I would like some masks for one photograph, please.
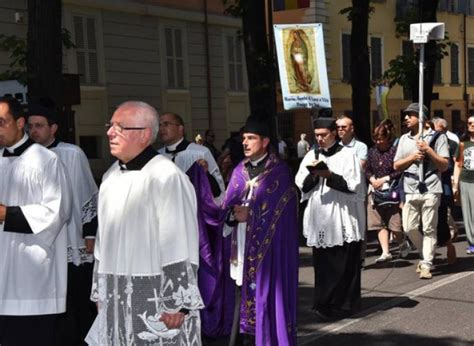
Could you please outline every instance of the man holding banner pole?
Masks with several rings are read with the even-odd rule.
[[[422,106],[422,116],[419,115],[420,104],[412,103],[404,110],[406,127],[410,130],[400,138],[394,160],[394,168],[403,172],[403,188],[406,196],[402,212],[403,229],[421,254],[421,260],[416,269],[420,279],[432,279],[431,270],[437,241],[436,230],[438,222],[438,208],[440,203],[442,191],[441,173],[448,168],[449,151],[447,137],[430,129],[423,134],[423,122],[428,116],[428,110],[426,106]],[[422,224],[422,233],[419,232],[419,224]]]

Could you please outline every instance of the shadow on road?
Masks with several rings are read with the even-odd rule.
[[[402,334],[398,331],[390,330],[381,330],[377,334],[369,333],[351,333],[329,334],[316,340],[305,342],[305,338],[300,338],[298,341],[298,345],[323,345],[327,346],[334,345],[347,345],[356,346],[361,345],[365,346],[369,345],[392,346],[402,345],[406,346],[411,345],[449,346],[457,345],[461,346],[466,345],[472,345],[472,343],[467,341],[452,337],[434,337],[410,334]]]

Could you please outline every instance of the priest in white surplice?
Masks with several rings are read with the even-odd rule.
[[[93,177],[88,160],[81,148],[75,145],[59,141],[56,137],[58,126],[56,113],[52,109],[34,104],[28,104],[28,126],[30,138],[36,142],[50,149],[57,154],[64,166],[71,189],[73,191],[71,216],[67,224],[68,238],[68,268],[67,307],[66,314],[61,316],[58,322],[58,339],[61,344],[80,344],[84,339],[96,316],[96,307],[89,299],[90,295],[93,263],[93,253],[97,224],[97,195],[98,189]]]
[[[213,194],[218,200],[223,197],[225,189],[224,181],[221,174],[218,166],[210,150],[205,146],[190,142],[186,140],[184,122],[181,116],[174,113],[167,112],[162,114],[159,119],[160,123],[160,130],[159,132],[160,140],[165,146],[159,150],[159,153],[171,159],[183,172],[187,172],[196,161],[204,166],[208,174],[208,178],[212,189]]]
[[[1,346],[53,345],[57,314],[65,312],[66,305],[67,257],[67,239],[66,222],[70,213],[70,198],[65,173],[56,154],[40,145],[33,143],[24,132],[25,119],[21,107],[16,100],[2,98],[0,102],[0,148],[0,189],[0,253],[2,257],[0,264],[0,342]]]
[[[234,305],[234,284],[228,269],[230,254],[230,237],[225,240],[220,226],[216,227],[213,219],[207,216],[209,212],[216,209],[223,197],[225,189],[224,182],[216,162],[211,152],[207,147],[187,141],[185,137],[185,125],[182,117],[175,113],[165,112],[159,117],[159,133],[160,141],[166,146],[159,150],[159,153],[171,159],[189,178],[195,190],[198,203],[198,213],[200,262],[198,277],[198,284],[205,307],[201,312],[202,332],[204,336],[211,338],[218,338],[230,334],[232,325],[232,311],[228,311],[226,307]]]
[[[303,219],[303,234],[307,239],[307,245],[313,247],[313,264],[315,268],[314,311],[317,319],[326,320],[343,317],[357,310],[360,306],[361,292],[361,282],[360,249],[364,234],[366,210],[364,200],[366,195],[364,178],[362,174],[359,159],[353,149],[339,145],[337,140],[336,125],[334,118],[316,118],[313,125],[318,148],[307,153],[301,163],[295,179],[296,185],[300,188],[302,201],[308,200]],[[314,170],[314,164],[321,160],[327,165]]]
[[[119,106],[108,125],[108,135],[111,154],[118,159],[105,174],[99,192],[98,219],[99,225],[94,254],[96,258],[92,299],[98,302],[99,311],[97,319],[87,339],[90,344],[105,345],[201,345],[199,310],[203,305],[197,285],[198,255],[198,232],[196,196],[188,177],[171,161],[151,148],[158,131],[158,114],[154,108],[144,102],[130,101]],[[94,335],[93,330],[98,330],[98,335]]]

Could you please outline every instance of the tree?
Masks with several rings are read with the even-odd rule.
[[[403,87],[411,93],[411,97],[414,102],[419,101],[419,73],[418,69],[419,57],[419,51],[413,50],[404,55],[399,55],[394,59],[389,62],[389,68],[384,74],[384,78],[390,82],[390,86],[397,84]],[[405,9],[404,14],[396,18],[397,26],[397,35],[400,37],[409,37],[410,24],[420,22],[437,22],[437,16],[438,0],[420,0],[417,6],[412,5]],[[446,42],[437,43],[436,41],[429,41],[425,46],[425,62],[423,102],[429,109],[431,104],[434,78],[436,66],[437,62],[447,54],[446,50],[447,44]]]
[[[266,1],[258,0],[236,0],[226,8],[226,12],[234,16],[242,18],[242,37],[244,45],[249,89],[249,98],[251,113],[258,115],[268,121],[272,126],[272,134],[275,135],[275,120],[276,106],[275,93],[276,73],[274,57],[271,44],[272,34],[267,32],[267,28],[271,27],[270,23],[266,23]],[[228,4],[229,0],[223,0],[224,4]]]
[[[29,101],[37,101],[42,97],[50,97],[58,107],[62,105],[62,39],[61,18],[62,14],[61,9],[62,5],[61,0],[50,0],[46,1],[32,0],[28,0],[28,22],[27,45],[27,57],[26,61],[27,69],[27,80]]]
[[[370,5],[371,0],[352,0],[352,6],[344,9],[339,12],[342,14],[346,14],[348,18],[352,23],[350,43],[350,63],[352,95],[352,102],[353,122],[356,129],[359,139],[366,143],[371,143],[370,114],[370,95],[371,91],[370,80],[370,66],[368,42],[368,28],[369,18],[374,9]]]

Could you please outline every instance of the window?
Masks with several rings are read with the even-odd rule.
[[[101,159],[102,157],[100,149],[102,138],[101,136],[80,136],[79,139],[79,145],[86,155],[88,159]]]
[[[225,43],[227,54],[227,64],[228,86],[228,90],[237,91],[244,91],[244,75],[243,54],[242,43],[240,38],[235,35],[225,35]]]
[[[451,117],[452,131],[455,132],[461,132],[464,130],[461,118],[461,111],[459,110],[452,110],[452,119]]]
[[[442,82],[441,62],[442,61],[438,59],[436,62],[435,66],[434,81],[433,79],[434,84],[441,84]]]
[[[294,114],[292,113],[280,113],[277,115],[278,129],[278,133],[283,140],[285,140],[289,138],[292,138],[294,133]]]
[[[474,0],[464,0],[468,2],[466,5],[467,9],[467,14],[472,15],[474,15]]]
[[[350,81],[351,77],[350,64],[350,55],[351,57],[350,48],[350,34],[342,34],[342,80],[345,81]]]
[[[414,11],[414,8],[417,8],[418,2],[417,0],[397,0],[396,3],[396,16],[395,20],[398,21],[405,19],[410,12],[410,11]]]
[[[165,53],[165,62],[167,78],[167,87],[173,89],[185,89],[184,61],[183,32],[182,28],[170,27],[164,27]]]
[[[76,56],[77,72],[80,76],[80,80],[81,84],[91,84],[89,85],[99,84],[99,74],[98,55],[96,29],[97,25],[97,21],[95,17],[74,15],[73,17],[74,35],[76,48],[75,50]]]
[[[410,41],[404,40],[402,43],[402,55],[405,56],[413,56],[414,52],[413,47],[413,43]],[[403,92],[404,100],[411,100],[412,98],[412,92],[410,88],[404,87],[403,88]]]
[[[474,47],[468,47],[468,84],[473,85],[474,85]]]
[[[433,112],[434,118],[444,118],[444,114],[443,110],[434,110]]]
[[[454,44],[452,44],[450,48],[450,57],[451,77],[451,84],[459,84],[459,49],[458,45]]]
[[[373,129],[379,124],[381,120],[379,116],[379,112],[376,110],[372,110],[371,113],[371,122],[372,126],[371,129]]]
[[[371,37],[371,46],[370,50],[371,58],[371,79],[374,80],[378,80],[382,78],[382,39],[378,37]]]
[[[441,11],[447,11],[448,9],[448,0],[439,0],[438,6],[438,10]]]

